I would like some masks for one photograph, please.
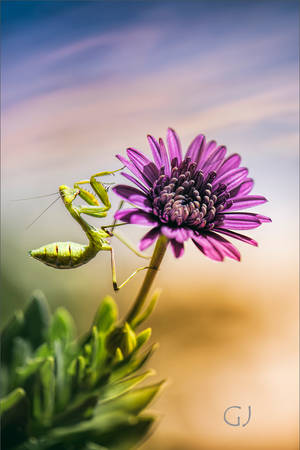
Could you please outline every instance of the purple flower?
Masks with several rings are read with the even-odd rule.
[[[148,136],[154,162],[138,151],[132,148],[127,149],[128,160],[117,154],[118,159],[129,169],[134,176],[122,172],[122,175],[135,184],[137,188],[127,185],[118,185],[113,188],[114,192],[137,208],[118,211],[115,218],[127,223],[143,225],[152,227],[141,240],[139,247],[143,250],[150,246],[162,233],[168,238],[175,256],[180,258],[184,251],[184,242],[191,239],[200,251],[213,260],[223,261],[226,256],[240,261],[240,253],[223,235],[257,246],[257,242],[249,237],[234,231],[252,229],[258,227],[264,222],[271,222],[269,218],[259,214],[238,211],[267,202],[266,197],[249,194],[253,187],[253,180],[248,177],[248,169],[240,166],[241,158],[237,153],[226,157],[226,146],[217,146],[215,141],[206,142],[204,135],[199,135],[192,141],[183,159],[179,138],[173,129],[168,129],[167,138],[168,152],[162,139],[157,142],[152,136]]]

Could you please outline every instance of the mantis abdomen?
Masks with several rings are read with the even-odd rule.
[[[29,254],[34,258],[42,262],[47,265],[55,268],[64,269],[69,269],[78,267],[84,264],[94,257],[98,253],[98,249],[90,245],[84,245],[72,242],[55,242],[30,251]]]

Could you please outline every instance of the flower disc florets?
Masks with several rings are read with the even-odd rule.
[[[186,226],[195,230],[199,230],[203,228],[212,229],[214,226],[214,220],[216,213],[221,211],[232,202],[228,199],[230,195],[226,189],[226,185],[220,185],[217,189],[213,190],[212,182],[216,176],[216,172],[212,171],[205,177],[202,171],[196,169],[196,162],[191,162],[190,158],[186,158],[177,168],[176,164],[172,169],[170,176],[163,174],[155,181],[150,191],[153,201],[153,213],[158,216],[161,222],[169,224],[171,227]]]
[[[264,197],[248,195],[253,186],[253,180],[248,177],[248,170],[240,166],[241,157],[237,154],[231,155],[225,159],[226,147],[217,145],[213,140],[207,144],[203,135],[197,136],[190,145],[183,160],[182,158],[180,142],[175,132],[169,128],[167,137],[168,153],[162,140],[156,141],[152,136],[148,137],[154,160],[153,163],[141,153],[131,148],[127,149],[128,161],[120,155],[117,156],[138,179],[124,173],[125,177],[137,185],[139,189],[125,185],[118,185],[113,189],[117,194],[138,208],[118,212],[115,217],[125,222],[154,226],[140,242],[140,248],[145,249],[154,242],[159,235],[163,234],[169,239],[176,257],[183,255],[184,241],[191,238],[197,247],[206,255],[221,262],[226,256],[239,260],[240,255],[237,249],[218,233],[227,235],[257,246],[255,241],[231,230],[255,228],[271,219],[259,214],[231,212],[238,209],[243,209],[263,203],[267,201]]]

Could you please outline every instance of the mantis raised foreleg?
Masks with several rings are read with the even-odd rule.
[[[74,184],[74,189],[79,189],[79,196],[91,206],[83,206],[77,207],[79,214],[86,214],[98,218],[106,216],[108,211],[111,207],[108,195],[107,190],[100,182],[96,180],[96,177],[99,177],[113,174],[123,169],[118,169],[112,172],[106,171],[95,174],[91,176],[90,180],[82,180]],[[134,253],[138,256],[144,258],[148,259],[149,257],[140,252],[134,248],[132,244],[128,242],[125,238],[118,233],[113,230],[117,226],[115,220],[112,226],[102,226],[101,229],[108,233],[110,236],[114,236],[124,244],[128,248]],[[84,184],[90,184],[94,191],[100,199],[104,206],[105,207],[101,207],[99,202],[95,195],[79,186]],[[122,207],[124,201],[121,201],[118,210]],[[110,232],[105,229],[111,228]],[[125,224],[119,224],[120,226]]]
[[[133,272],[120,286],[117,285],[114,252],[108,240],[114,233],[105,230],[105,227],[97,228],[87,223],[80,215],[85,214],[95,217],[105,217],[111,206],[107,192],[105,188],[95,177],[112,174],[117,171],[111,172],[103,172],[95,174],[87,182],[86,180],[75,183],[73,188],[63,185],[59,187],[59,193],[66,208],[74,219],[77,221],[85,233],[89,241],[89,245],[84,245],[71,242],[57,242],[43,246],[35,250],[28,252],[32,257],[39,260],[49,266],[60,269],[66,269],[75,268],[85,264],[95,257],[99,251],[111,251],[112,278],[114,290],[118,290],[122,287],[138,272],[148,267],[142,267]],[[102,206],[97,198],[94,194],[78,186],[88,182],[104,206]],[[89,205],[83,206],[76,206],[72,203],[78,195]],[[124,238],[118,236],[121,241],[129,248],[141,256]],[[115,228],[115,224],[111,227]]]

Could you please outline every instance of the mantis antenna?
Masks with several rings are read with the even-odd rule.
[[[26,228],[27,231],[42,215],[58,200],[59,200],[60,197],[58,196],[54,201],[50,203],[50,205],[39,214],[34,220],[34,221],[29,224]]]
[[[56,193],[47,194],[31,197],[24,198],[18,199],[14,199],[10,201],[18,202],[16,201],[22,201],[34,199],[49,197],[55,195],[59,194],[59,192],[54,192]]]

